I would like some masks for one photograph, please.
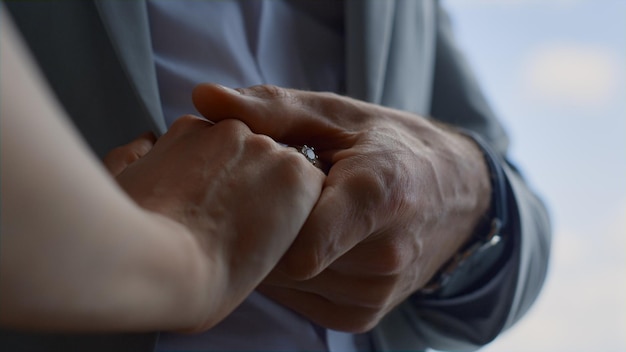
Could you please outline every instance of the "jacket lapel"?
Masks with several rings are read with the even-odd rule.
[[[348,95],[363,100],[425,115],[429,113],[435,50],[435,6],[432,1],[374,0],[346,0],[347,89]]]
[[[156,133],[164,133],[166,128],[160,101],[152,51],[147,9],[145,1],[122,1],[96,0],[95,3],[117,55],[142,105],[152,119],[153,128]]]

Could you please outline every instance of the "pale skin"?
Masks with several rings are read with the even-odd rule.
[[[42,80],[3,11],[0,52],[1,103],[1,178],[2,210],[0,258],[0,326],[7,328],[59,332],[110,331],[204,331],[224,318],[254,289],[276,264],[298,233],[319,196],[325,176],[294,149],[282,147],[266,136],[255,134],[241,121],[225,120],[214,125],[198,117],[186,116],[180,119],[156,142],[148,134],[112,153],[106,164],[117,177],[117,184],[92,155],[73,129]]]

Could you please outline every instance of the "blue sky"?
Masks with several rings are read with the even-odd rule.
[[[530,182],[543,196],[550,208],[554,225],[554,244],[553,257],[545,289],[536,305],[520,323],[484,350],[488,351],[525,352],[626,351],[626,11],[626,0],[445,0],[445,4],[453,18],[457,37],[493,106],[505,122],[512,138],[511,154]]]

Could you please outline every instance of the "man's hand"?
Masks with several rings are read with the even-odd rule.
[[[207,300],[207,317],[196,330],[208,328],[234,309],[262,280],[276,264],[298,233],[319,196],[324,175],[295,150],[281,146],[268,137],[252,133],[244,123],[234,120],[224,120],[214,125],[197,117],[186,116],[177,120],[165,135],[156,141],[153,135],[146,134],[125,146],[113,150],[105,159],[105,164],[125,191],[142,207],[162,214],[188,227],[206,254],[206,267],[212,278],[203,299]]]
[[[428,282],[435,273],[459,248],[468,238],[489,205],[490,184],[487,169],[479,149],[467,138],[420,116],[370,104],[328,93],[317,93],[283,89],[271,86],[262,86],[233,90],[215,85],[204,84],[197,87],[193,95],[195,105],[202,115],[215,122],[233,118],[243,121],[256,133],[265,134],[283,143],[314,146],[320,157],[330,167],[320,198],[297,238],[276,268],[259,289],[267,295],[325,327],[354,332],[368,331],[390,310]]]

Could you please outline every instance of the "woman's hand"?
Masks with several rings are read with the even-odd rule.
[[[206,254],[207,265],[218,280],[205,289],[219,292],[207,306],[206,319],[196,330],[208,328],[226,315],[248,295],[274,267],[297,235],[318,198],[324,178],[323,174],[294,149],[281,146],[269,137],[252,133],[244,123],[236,120],[227,120],[214,124],[193,116],[184,116],[176,121],[165,135],[157,140],[149,133],[124,146],[114,150],[103,160],[120,185],[141,207],[164,215],[188,227],[193,233]]]

